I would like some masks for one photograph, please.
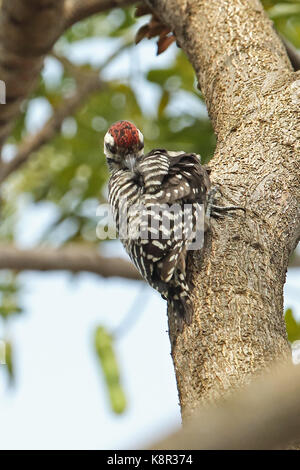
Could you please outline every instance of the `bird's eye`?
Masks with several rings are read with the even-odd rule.
[[[111,153],[115,153],[115,146],[110,144],[110,143],[107,142],[105,145],[106,145],[106,147]]]

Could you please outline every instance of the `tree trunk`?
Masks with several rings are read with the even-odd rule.
[[[246,215],[237,212],[223,220],[213,222],[204,253],[190,252],[188,266],[195,312],[192,324],[176,337],[172,318],[169,319],[171,344],[183,418],[189,415],[200,404],[212,402],[247,384],[255,377],[269,368],[275,360],[291,360],[283,315],[283,286],[289,257],[299,238],[300,167],[299,132],[300,74],[293,72],[284,48],[258,0],[148,0],[148,3],[162,20],[171,27],[194,68],[217,136],[217,148],[211,164],[213,183],[222,187],[222,204],[246,205]]]

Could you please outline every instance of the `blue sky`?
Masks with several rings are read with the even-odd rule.
[[[83,274],[75,277],[65,273],[22,273],[21,278],[23,286],[22,302],[26,313],[11,322],[8,334],[15,348],[16,384],[15,389],[9,390],[0,365],[0,449],[111,449],[132,448],[143,445],[181,424],[175,379],[170,353],[165,303],[156,292],[148,287],[145,292],[145,304],[132,328],[116,342],[116,346],[124,387],[128,400],[128,408],[124,415],[116,416],[110,410],[102,375],[93,350],[93,333],[96,326],[103,324],[113,331],[125,316],[141,288],[140,283],[115,279],[105,280],[93,275]],[[52,206],[46,204],[35,208],[30,206],[20,214],[18,242],[21,247],[33,245],[39,234],[54,214]],[[131,53],[137,55],[143,71],[153,63],[159,66],[163,63],[168,64],[174,56],[175,46],[157,59],[153,42],[145,42]],[[88,59],[96,65],[98,51],[105,47],[108,55],[110,46],[98,40],[90,40],[75,46],[69,52],[70,56],[78,62]],[[300,319],[299,285],[300,269],[288,272],[285,301],[286,307],[292,307]],[[32,106],[28,122],[29,129],[34,133],[51,112],[45,103],[37,100]],[[108,79],[123,72],[126,79],[132,58],[125,55],[105,72]],[[140,77],[139,88],[143,93],[145,110],[150,113],[157,93],[154,85],[147,88]],[[117,240],[105,246],[106,255],[127,256]],[[49,60],[44,75],[46,80],[54,80],[60,73],[58,65]],[[180,112],[180,99],[173,104],[173,112]],[[195,108],[195,113],[206,113],[202,108]]]

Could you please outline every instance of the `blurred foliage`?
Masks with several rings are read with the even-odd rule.
[[[261,0],[265,8],[273,22],[278,32],[291,42],[298,48],[300,48],[300,0],[283,0],[279,1],[273,0]]]
[[[13,385],[15,376],[14,375],[14,371],[13,354],[13,350],[12,343],[9,341],[5,341],[5,366],[8,377],[10,387],[11,386]]]
[[[0,370],[3,370],[6,374],[8,378],[8,383],[11,387],[14,383],[15,374],[14,373],[13,352],[13,349],[12,344],[10,341],[1,339],[0,337],[0,364],[1,368]]]
[[[109,396],[112,410],[118,414],[123,413],[126,407],[126,400],[123,388],[120,381],[120,375],[118,363],[114,349],[114,339],[112,335],[108,333],[104,327],[99,326],[96,330],[95,335],[95,349],[101,366]]]
[[[17,219],[21,200],[24,208],[24,192],[28,195],[26,202],[38,204],[50,203],[56,208],[57,218],[49,223],[41,237],[41,241],[50,241],[58,245],[71,241],[98,244],[96,236],[96,209],[98,202],[105,199],[106,192],[107,170],[102,148],[104,134],[111,123],[120,119],[130,119],[144,132],[146,151],[156,147],[195,152],[202,154],[203,162],[207,162],[213,154],[216,142],[201,94],[196,86],[194,72],[184,53],[173,44],[164,56],[167,60],[156,59],[148,67],[142,66],[139,59],[145,54],[145,40],[137,46],[132,45],[134,34],[146,18],[136,21],[133,16],[134,8],[114,10],[104,14],[94,16],[73,26],[60,38],[55,47],[56,52],[69,60],[74,67],[68,66],[66,61],[55,58],[48,59],[54,74],[43,71],[38,87],[25,104],[17,124],[5,150],[14,150],[32,131],[32,105],[41,99],[51,114],[80,87],[76,70],[87,73],[98,69],[104,84],[103,90],[93,94],[86,100],[74,115],[66,118],[55,138],[42,147],[33,155],[28,164],[11,176],[2,189],[0,204],[1,216],[0,241],[13,241],[17,235]],[[108,388],[112,407],[117,413],[125,409],[125,398],[119,380],[119,372],[113,348],[113,338],[100,326],[96,333],[96,348]],[[300,2],[264,0],[263,4],[278,31],[296,46],[300,48]],[[6,321],[21,310],[18,297],[17,273],[3,273],[0,282],[0,316]],[[296,323],[288,310],[286,316],[289,338],[295,338]],[[119,57],[115,57],[110,65],[101,66],[110,50],[120,50]],[[119,63],[124,64],[120,78],[120,68],[113,74],[113,65]],[[94,54],[87,54],[91,46]],[[123,48],[131,38],[131,44]],[[153,38],[153,51],[156,49]]]
[[[300,340],[300,323],[298,323],[295,319],[293,315],[292,309],[288,308],[285,312],[285,320],[287,329],[288,339],[291,344],[295,341]]]
[[[61,243],[71,241],[97,242],[95,229],[96,225],[95,209],[97,202],[104,198],[107,172],[102,146],[103,137],[109,125],[118,119],[130,119],[145,133],[146,151],[158,146],[176,150],[183,149],[201,154],[204,162],[208,161],[213,154],[216,142],[212,127],[206,113],[202,97],[196,86],[194,72],[183,52],[173,44],[174,58],[170,64],[156,65],[154,60],[151,70],[139,67],[137,50],[143,51],[143,43],[135,47],[131,45],[120,52],[121,60],[125,58],[134,63],[133,72],[128,66],[128,75],[119,80],[117,72],[114,79],[106,80],[104,90],[90,96],[75,115],[66,119],[56,137],[41,148],[27,166],[11,178],[15,198],[25,192],[30,194],[35,203],[50,202],[56,205],[59,215],[44,235],[44,239]],[[80,60],[80,67],[73,61],[74,69],[85,70],[97,69],[95,62],[101,63],[103,51],[113,45],[117,50],[133,36],[138,27],[146,18],[136,21],[133,16],[134,7],[123,9],[116,9],[104,14],[92,16],[69,29],[56,45],[56,51],[70,59],[72,49],[85,45],[88,50],[89,41],[100,40],[109,41],[99,48],[99,56],[88,61]],[[47,101],[52,112],[77,89],[76,75],[61,61],[62,72],[60,78],[54,81],[42,75],[39,86],[29,100],[18,122],[10,142],[17,146],[28,133],[28,112],[31,102],[38,97]],[[264,5],[279,31],[297,45],[300,40],[300,2],[264,0]],[[147,111],[147,105],[143,100],[145,86],[153,96],[151,111]],[[99,69],[102,79],[107,67],[102,71],[100,64]],[[52,65],[58,66],[58,59],[52,59]],[[11,202],[12,186],[8,198]],[[58,237],[63,231],[64,237]]]
[[[16,274],[9,272],[0,272],[0,315],[4,320],[8,320],[12,315],[21,313],[22,309],[19,305],[19,296],[18,296],[20,288],[18,283]]]
[[[0,272],[0,317],[4,326],[5,327],[14,316],[20,314],[23,310],[20,306],[20,301],[19,297],[20,287],[16,273],[5,271]],[[5,366],[3,369],[7,373],[9,385],[14,385],[14,373],[13,352],[12,343],[9,341],[4,341],[5,345]],[[0,341],[2,338],[0,333],[0,335]]]

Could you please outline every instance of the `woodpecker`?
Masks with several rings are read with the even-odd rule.
[[[110,173],[109,186],[109,201],[120,238],[131,259],[145,280],[167,300],[170,311],[174,317],[177,330],[181,333],[184,323],[190,324],[193,312],[189,286],[186,279],[186,261],[187,251],[199,236],[203,236],[209,225],[210,215],[217,217],[223,212],[242,208],[234,206],[228,207],[221,207],[214,204],[216,189],[211,187],[208,168],[202,165],[200,155],[183,151],[173,152],[162,149],[155,149],[144,155],[144,140],[141,132],[131,121],[118,121],[109,128],[104,139],[104,149]],[[200,218],[204,223],[200,224]]]

